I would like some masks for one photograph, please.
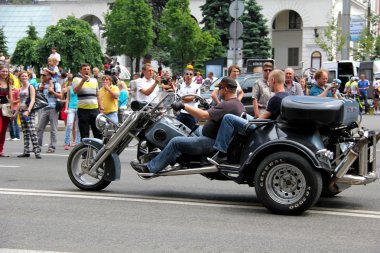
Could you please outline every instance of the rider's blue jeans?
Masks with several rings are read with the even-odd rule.
[[[175,137],[169,141],[168,145],[160,152],[158,156],[153,159],[147,164],[148,168],[152,173],[156,173],[163,169],[175,161],[179,157],[183,154],[199,155],[208,154],[214,150],[213,147],[215,140],[208,137],[202,136],[196,137]]]
[[[245,127],[248,122],[247,120],[238,116],[231,114],[226,114],[223,118],[213,147],[219,151],[225,153],[227,153],[228,146],[234,134],[238,133],[238,132],[243,134]],[[255,125],[252,125],[248,128],[255,128]]]

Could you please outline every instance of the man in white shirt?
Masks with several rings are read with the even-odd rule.
[[[179,85],[178,89],[178,93],[181,97],[182,96],[190,94],[196,94],[200,95],[200,85],[194,82],[192,82],[194,74],[194,71],[191,69],[186,69],[184,75],[184,82]],[[183,108],[177,116],[177,120],[178,120],[191,129],[193,129],[197,122],[197,121],[198,120],[191,115],[185,110]],[[198,107],[198,103],[194,101],[194,96],[190,96],[188,97],[182,99],[182,100],[185,104],[196,108]]]
[[[55,47],[52,47],[51,52],[52,52],[49,57],[49,58],[52,57],[56,58],[57,60],[57,65],[58,67],[60,60],[61,62],[61,57],[59,53],[58,54]]]
[[[161,81],[161,78],[158,74],[154,80],[153,78],[154,74],[154,70],[151,64],[147,63],[142,67],[142,71],[144,75],[144,77],[137,80],[137,84],[136,85],[137,89],[136,96],[136,100],[140,102],[151,102],[154,98],[158,99],[159,89],[158,85]],[[155,101],[153,102],[157,102],[159,101]]]

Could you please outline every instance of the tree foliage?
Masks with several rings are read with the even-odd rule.
[[[331,18],[328,21],[327,26],[321,34],[317,37],[315,39],[316,44],[325,52],[329,61],[332,61],[337,59],[338,53],[342,50],[344,45],[346,41],[346,37],[343,33],[341,28],[338,24],[337,18],[335,17],[333,12],[334,8],[332,8],[330,15]]]
[[[26,32],[27,36],[21,39],[17,42],[16,47],[11,59],[11,63],[13,64],[27,66],[38,66],[39,64],[39,59],[37,49],[38,44],[40,40],[40,38],[38,38],[37,33],[35,26],[29,24],[27,32],[26,30]]]
[[[162,28],[160,29],[158,45],[164,50],[170,53],[170,58],[171,67],[176,71],[180,71],[189,63],[194,63],[197,61],[204,61],[208,57],[210,52],[217,43],[217,41],[208,31],[202,32],[196,20],[190,15],[189,0],[169,0],[167,3],[162,15],[161,20]]]
[[[377,38],[373,35],[376,33],[377,29],[377,25],[373,26],[370,24],[378,24],[380,16],[376,15],[375,16],[367,17],[367,20],[369,17],[370,21],[369,22],[370,26],[365,28],[362,32],[360,38],[356,47],[352,48],[353,54],[354,59],[357,60],[362,61],[367,60],[371,60],[379,57],[378,50],[376,47],[377,42]]]
[[[116,0],[111,11],[106,14],[105,35],[107,38],[107,42],[113,54],[125,54],[132,58],[138,58],[144,55],[152,45],[153,37],[152,24],[153,24],[151,7],[143,0]]]
[[[102,69],[103,63],[103,58],[99,42],[96,36],[93,32],[89,24],[85,20],[78,19],[73,16],[69,16],[68,18],[59,20],[57,25],[49,26],[43,39],[37,44],[39,55],[39,63],[46,65],[48,56],[50,55],[52,47],[56,47],[58,52],[61,56],[61,61],[59,66],[67,69],[71,69],[75,73],[79,68],[82,63],[88,63],[92,66],[96,66]]]
[[[261,58],[263,59],[271,57],[271,45],[269,37],[269,30],[267,25],[267,21],[261,13],[262,7],[257,4],[256,0],[249,0],[245,2],[245,11],[241,18],[242,23],[244,28],[242,37],[243,43],[243,54],[244,58]]]
[[[3,53],[4,56],[7,56],[8,54],[7,39],[4,33],[4,30],[2,26],[0,29],[0,53]]]

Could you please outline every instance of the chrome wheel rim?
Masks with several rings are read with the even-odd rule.
[[[96,175],[90,175],[89,172],[89,166],[93,160],[94,157],[97,151],[96,149],[89,147],[84,147],[77,151],[72,158],[71,167],[72,174],[76,181],[81,184],[84,185],[88,186],[95,185],[101,181],[104,175],[104,171],[102,168],[98,168],[96,172]]]
[[[305,193],[306,189],[306,180],[302,172],[296,167],[292,165],[288,164],[281,164],[275,166],[269,171],[265,181],[266,188],[269,195],[273,200],[281,204],[292,204],[298,202],[302,198]]]

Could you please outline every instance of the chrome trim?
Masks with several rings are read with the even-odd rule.
[[[341,178],[337,179],[336,183],[346,184],[351,185],[363,185],[374,182],[375,181],[380,178],[380,176],[379,174],[375,172],[371,172],[365,176],[349,175],[345,175]]]
[[[211,173],[218,172],[218,169],[215,167],[217,166],[210,166],[206,167],[190,169],[171,170],[166,172],[156,173],[138,173],[139,176],[148,177],[168,176],[188,175],[196,174]]]

